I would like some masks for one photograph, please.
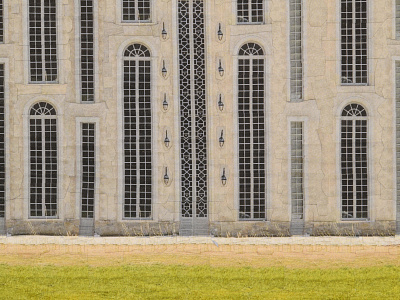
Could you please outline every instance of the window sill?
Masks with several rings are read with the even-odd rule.
[[[375,91],[375,86],[371,85],[338,85],[337,88],[338,93],[374,93]]]
[[[156,23],[152,21],[141,22],[133,21],[120,21],[120,25],[127,26],[133,26],[131,25],[137,26],[141,26],[156,25]]]

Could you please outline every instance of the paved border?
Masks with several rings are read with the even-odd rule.
[[[28,236],[14,236],[8,237],[4,236],[0,236],[0,245],[14,244],[27,245],[42,245],[47,244],[70,245],[160,245],[183,244],[203,244],[228,245],[364,245],[387,246],[393,246],[400,245],[400,236],[388,237],[339,237],[335,236],[315,237],[260,237],[238,238],[204,237],[161,236],[141,237],[91,237],[69,236],[47,236],[32,235]]]

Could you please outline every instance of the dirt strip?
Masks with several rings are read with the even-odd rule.
[[[73,265],[106,266],[145,264],[170,264],[224,266],[242,266],[261,267],[282,266],[290,268],[304,268],[357,267],[391,265],[400,265],[400,245],[385,246],[357,245],[243,245],[188,244],[158,245],[71,245],[49,244],[34,245],[0,244],[0,264],[21,265],[51,265],[64,266]]]

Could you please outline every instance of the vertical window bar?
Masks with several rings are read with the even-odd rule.
[[[0,218],[5,218],[5,208],[6,186],[6,169],[5,138],[5,83],[4,64],[0,64]]]
[[[37,83],[53,83],[57,81],[57,37],[56,14],[56,0],[29,0],[29,26],[28,30],[29,38],[29,49],[30,71],[30,81]]]
[[[342,84],[346,85],[363,84],[368,84],[367,63],[367,0],[341,0],[341,77]]]
[[[81,218],[94,218],[95,185],[95,171],[96,173],[95,164],[95,123],[81,123],[81,139],[82,171],[81,194]]]
[[[149,22],[151,18],[151,5],[150,0],[122,0],[122,19],[123,21],[132,22]]]
[[[304,219],[304,180],[303,173],[304,175],[303,148],[303,122],[296,121],[290,123],[291,155],[291,194],[292,220],[300,220]]]
[[[290,0],[290,42],[289,40],[290,46],[290,99],[293,101],[298,101],[303,99],[303,65],[302,42],[302,0]]]
[[[93,0],[80,0],[81,7],[80,14],[80,28],[81,38],[80,42],[81,60],[81,102],[94,102],[94,19]]]
[[[0,43],[3,43],[4,41],[4,7],[3,0],[0,0]]]
[[[264,19],[264,8],[263,6],[264,0],[237,0],[237,23],[245,23],[256,24],[263,23]]]

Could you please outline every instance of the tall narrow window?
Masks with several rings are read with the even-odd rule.
[[[80,42],[81,76],[81,102],[94,102],[94,21],[93,0],[80,0]]]
[[[400,0],[396,0],[395,5],[396,5],[395,10],[395,14],[396,26],[395,31],[396,29],[396,39],[400,39]]]
[[[28,0],[29,6],[29,26],[28,30],[29,38],[29,60],[30,82],[35,83],[54,83],[58,80],[57,59],[57,37],[56,14],[56,0]]]
[[[264,8],[263,6],[264,0],[237,0],[237,22],[238,24],[243,23],[250,23],[258,24],[263,23],[264,19]]]
[[[81,126],[81,139],[82,170],[81,193],[81,218],[94,218],[95,185],[95,123],[82,123]]]
[[[151,102],[151,71],[150,52],[146,47],[140,44],[134,44],[127,47],[124,53],[123,70],[123,93],[124,97],[123,101],[124,159],[124,218],[151,218],[152,181],[152,144],[151,139],[152,125]]]
[[[262,48],[258,44],[252,43],[247,43],[241,47],[239,51],[238,68],[238,110],[239,150],[239,219],[266,219],[266,204],[265,135],[265,97],[264,93],[265,81],[264,76],[265,70],[263,52]]]
[[[368,183],[367,136],[367,114],[364,108],[358,104],[350,104],[343,109],[341,117],[341,195],[342,219],[346,220],[359,219],[368,219]]]
[[[290,64],[290,99],[293,101],[298,101],[303,99],[303,72],[302,37],[302,0],[290,0]]]
[[[303,122],[296,121],[290,123],[291,157],[291,194],[292,220],[303,220],[304,216],[304,180],[303,176],[304,172],[303,155]]]
[[[29,148],[30,178],[29,193],[30,197],[29,216],[33,218],[53,217],[57,217],[57,202],[58,170],[57,137],[57,119],[56,112],[53,106],[45,102],[38,102],[31,109],[29,119]]]
[[[6,166],[5,161],[6,163],[5,144],[6,140],[5,139],[5,126],[6,128],[5,119],[5,85],[4,64],[0,64],[0,218],[5,218],[5,207],[6,185]]]
[[[4,41],[4,5],[3,0],[0,0],[0,43],[3,43]]]
[[[397,195],[396,204],[397,208],[396,219],[396,234],[400,234],[400,61],[396,61],[395,66],[395,71],[396,93],[396,109],[395,113],[396,123],[396,185]]]
[[[151,5],[150,0],[122,0],[122,20],[125,22],[149,22],[151,17]]]
[[[368,83],[367,52],[367,0],[341,0],[341,81],[344,85],[348,84],[351,85],[359,84],[364,85]]]

